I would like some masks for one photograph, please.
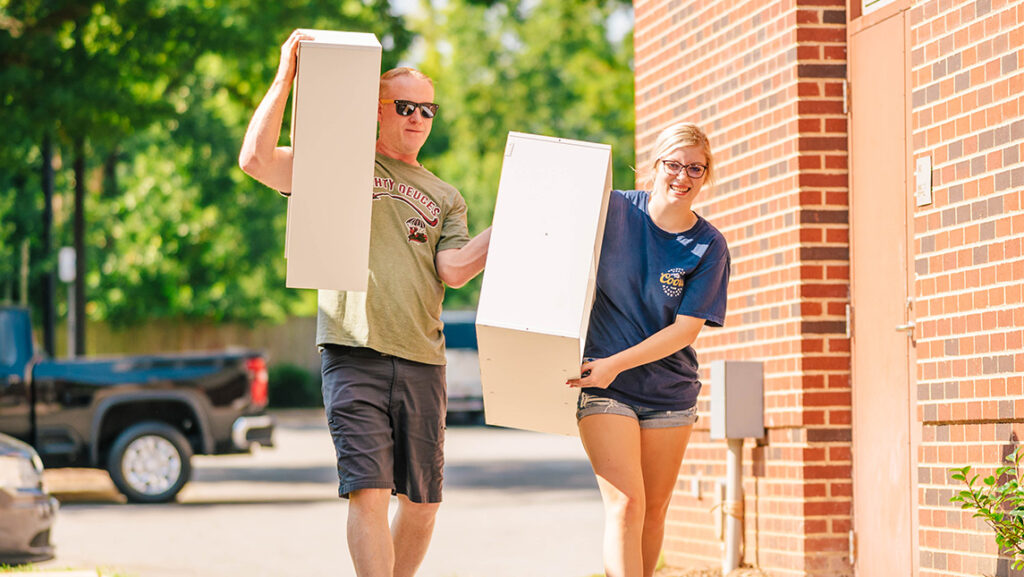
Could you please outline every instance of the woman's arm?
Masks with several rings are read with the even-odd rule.
[[[583,378],[566,381],[570,387],[586,387],[607,388],[622,371],[662,359],[692,344],[696,339],[705,323],[704,319],[679,314],[674,322],[636,345],[608,357],[584,363],[581,367]]]

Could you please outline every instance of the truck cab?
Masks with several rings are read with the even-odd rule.
[[[0,431],[33,445],[47,467],[90,467],[107,469],[116,486],[133,502],[159,502],[172,500],[191,476],[191,455],[245,452],[255,444],[272,446],[273,420],[264,412],[268,399],[266,362],[261,352],[239,350],[164,355],[118,356],[64,360],[45,359],[35,351],[27,309],[0,306]]]

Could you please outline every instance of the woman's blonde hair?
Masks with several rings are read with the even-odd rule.
[[[706,159],[707,169],[704,182],[709,182],[713,179],[714,173],[713,166],[714,164],[708,137],[699,127],[691,123],[677,123],[666,128],[657,137],[649,166],[648,181],[652,183],[657,170],[659,161],[677,149],[692,146],[700,146]]]

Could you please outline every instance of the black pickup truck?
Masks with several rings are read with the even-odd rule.
[[[46,467],[86,467],[107,469],[117,488],[132,502],[163,502],[172,500],[191,477],[190,457],[194,454],[222,454],[248,451],[253,444],[271,446],[274,423],[264,411],[268,401],[267,371],[264,355],[251,351],[60,360],[43,359],[35,350],[28,310],[15,307],[0,307],[0,431],[35,446]]]

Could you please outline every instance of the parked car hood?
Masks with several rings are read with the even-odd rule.
[[[3,433],[0,433],[0,456],[21,456],[29,460],[36,458],[36,452],[30,445]]]

